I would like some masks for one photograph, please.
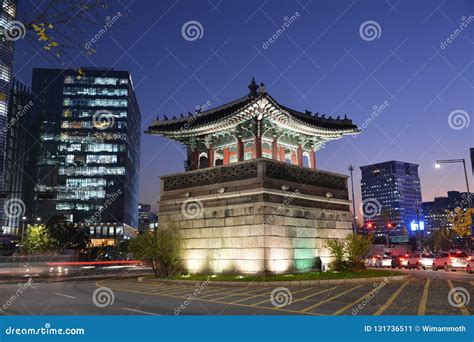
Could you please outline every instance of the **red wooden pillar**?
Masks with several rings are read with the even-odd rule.
[[[223,150],[223,164],[225,165],[229,164],[229,148],[227,147],[226,146]]]
[[[255,145],[254,149],[255,153],[254,157],[257,158],[261,158],[262,154],[261,138],[260,137],[256,137],[255,140]]]
[[[277,137],[275,136],[273,136],[272,149],[272,159],[277,160],[278,160],[278,148]]]
[[[209,167],[213,167],[214,165],[214,152],[212,143],[209,144],[208,153],[208,163]]]
[[[292,150],[291,155],[292,164],[295,165],[297,165],[297,158],[296,151]]]
[[[316,169],[316,158],[314,148],[315,147],[311,146],[310,159],[311,167],[314,169]]]
[[[242,136],[238,136],[237,139],[237,149],[238,161],[243,161],[244,159],[244,149],[242,140]]]
[[[302,148],[301,143],[298,143],[297,156],[297,160],[298,166],[302,167],[303,165],[303,152]]]
[[[286,162],[285,161],[285,149],[284,147],[280,147],[279,151],[280,157],[280,161]]]

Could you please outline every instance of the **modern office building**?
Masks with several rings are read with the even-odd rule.
[[[8,32],[11,28],[16,17],[17,7],[17,0],[0,0],[0,61],[0,128],[6,127],[8,117],[8,109],[12,77],[13,60],[14,50],[14,40]],[[5,193],[7,150],[7,134],[0,130],[0,192],[3,196],[0,196],[0,228],[5,225],[6,214],[1,210],[4,206],[5,200],[5,195],[10,195]]]
[[[26,208],[25,203],[27,195],[27,189],[31,188],[27,170],[29,166],[31,156],[28,152],[31,146],[32,124],[33,120],[31,115],[34,104],[30,90],[25,85],[15,80],[10,91],[7,122],[1,131],[6,137],[5,189],[5,202],[4,211],[5,217],[2,229],[4,234],[14,236],[18,236],[23,223],[27,223],[25,215]]]
[[[400,231],[405,226],[408,231],[410,231],[412,222],[418,222],[422,217],[422,211],[421,204],[422,202],[420,180],[418,174],[418,165],[410,163],[397,161],[388,161],[361,167],[362,177],[361,183],[362,199],[361,209],[364,219],[364,225],[373,225],[379,233],[387,230]]]
[[[433,231],[440,228],[449,228],[453,225],[449,217],[449,212],[452,212],[457,206],[466,210],[469,206],[469,199],[466,192],[449,191],[446,197],[437,197],[432,201],[422,203],[423,212],[425,220],[425,224],[427,231]],[[471,198],[474,198],[474,193],[471,193]]]
[[[34,153],[37,157],[34,178],[36,182],[35,191],[27,208],[33,211],[32,215],[38,217],[45,223],[52,215],[62,215],[67,221],[83,224],[90,227],[91,237],[103,244],[112,244],[130,227],[138,229],[138,197],[140,134],[140,114],[130,74],[126,71],[116,71],[112,69],[84,68],[79,70],[33,69],[32,91],[39,103],[34,106],[38,136],[40,144]]]
[[[153,230],[157,227],[158,219],[157,215],[152,211],[151,206],[152,205],[139,203],[139,231],[142,232],[149,230]]]

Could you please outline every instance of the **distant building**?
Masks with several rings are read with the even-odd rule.
[[[36,158],[33,176],[36,182],[34,195],[27,207],[45,223],[52,215],[62,215],[67,221],[84,224],[90,228],[91,236],[101,244],[115,244],[116,238],[123,235],[125,225],[138,229],[138,197],[140,134],[141,118],[130,74],[126,71],[116,71],[112,69],[84,68],[79,70],[33,69],[32,90],[39,103],[34,106],[35,115],[38,119],[36,130],[41,146],[34,151]]]
[[[29,182],[27,170],[29,166],[31,156],[28,152],[32,143],[31,135],[32,129],[32,119],[31,115],[34,104],[30,90],[24,85],[14,80],[10,93],[7,124],[3,127],[1,132],[6,136],[5,192],[7,201],[5,205],[6,213],[3,228],[3,233],[7,235],[19,235],[22,224],[22,218],[26,210],[25,204]]]
[[[362,195],[362,209],[365,225],[373,225],[376,231],[380,232],[388,230],[400,231],[405,227],[409,232],[412,222],[422,218],[422,211],[421,204],[422,202],[420,180],[418,174],[418,165],[410,163],[397,161],[388,161],[361,167],[362,175],[361,185]]]
[[[448,216],[449,216],[447,211],[453,211],[456,207],[468,208],[468,199],[467,192],[449,191],[446,197],[437,197],[432,201],[422,203],[423,212],[425,220],[425,226],[428,231],[432,231],[441,228],[448,228],[452,226]],[[474,193],[471,193],[471,198],[474,198]]]
[[[142,232],[148,230],[152,230],[156,228],[158,222],[158,218],[156,214],[152,212],[151,207],[151,205],[147,204],[141,204],[140,202],[139,207],[139,231]]]

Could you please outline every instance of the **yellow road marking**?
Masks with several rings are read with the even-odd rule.
[[[271,301],[271,298],[267,298],[269,299],[266,299],[260,302],[255,303],[249,306],[257,306],[264,303]],[[295,294],[299,293],[313,289],[314,288],[307,288],[302,290],[296,291],[290,291],[292,295]],[[268,294],[272,294],[270,293],[272,292],[268,293]]]
[[[252,298],[268,294],[270,293],[268,288],[265,288],[265,291],[261,293],[255,295],[249,296],[253,293],[264,289],[262,288],[261,288],[257,290],[243,292],[239,292],[236,290],[231,292],[227,292],[227,295],[221,297],[215,298],[213,299],[216,300],[221,300],[229,297],[240,296],[248,296],[247,298]],[[199,298],[204,298],[208,296],[203,296],[205,297],[201,297]]]
[[[463,315],[470,315],[470,314],[467,308],[463,305],[462,306],[458,308],[460,309]],[[452,284],[451,280],[447,280],[449,286],[452,291],[454,288],[453,284]]]
[[[406,286],[409,284],[410,280],[407,280],[397,289],[387,301],[387,302],[380,307],[374,314],[374,316],[378,316],[382,314],[395,300]]]
[[[354,306],[360,302],[364,300],[378,288],[376,287],[356,300],[348,304],[342,308],[333,313],[332,315],[339,315],[348,309]]]
[[[424,285],[423,291],[418,310],[418,315],[425,315],[428,296],[430,283],[430,279],[427,279]]]
[[[340,297],[357,289],[358,288],[359,288],[363,285],[358,285],[338,294],[334,296],[322,301],[317,303],[302,310],[299,312],[305,312],[305,313],[321,305],[331,301]]]
[[[131,290],[128,288],[120,288],[109,286],[109,288],[113,290],[140,294],[160,296],[167,297],[183,299],[186,299],[190,296],[179,296],[171,295],[153,294],[148,292],[144,292]],[[251,306],[243,304],[232,304],[232,305],[250,308],[250,307],[255,308],[269,310],[275,310],[288,312],[293,313],[297,313],[301,314],[301,312],[293,310],[277,308],[273,308],[257,306]],[[206,299],[201,299],[197,298],[194,300],[226,305],[230,305],[230,303]],[[314,315],[321,316],[321,314],[311,313],[306,313],[309,315]],[[96,284],[97,287],[102,287]]]

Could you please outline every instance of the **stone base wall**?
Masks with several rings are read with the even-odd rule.
[[[202,214],[195,218],[188,218],[179,211],[164,213],[159,215],[160,225],[165,225],[173,222],[179,227],[184,240],[183,265],[189,273],[236,273],[241,274],[266,272],[275,273],[300,272],[309,270],[313,266],[314,258],[319,256],[325,264],[329,261],[329,254],[325,244],[326,238],[343,238],[352,231],[350,213],[332,210],[312,209],[296,206],[288,206],[280,213],[281,206],[273,203],[258,202],[244,205],[233,205],[210,208],[204,208]]]
[[[321,197],[319,189],[317,194],[304,183],[279,181],[265,177],[265,181],[261,181],[262,172],[258,172],[251,180],[230,181],[200,186],[187,186],[183,189],[163,190],[160,203],[159,220],[160,228],[172,223],[179,228],[184,240],[183,265],[189,273],[234,273],[238,274],[303,272],[312,268],[316,257],[320,257],[325,265],[329,260],[329,254],[324,241],[329,238],[343,238],[352,231],[352,217],[349,208],[350,202],[346,200],[347,190],[343,193],[338,192],[336,198]],[[330,189],[336,194],[335,189]]]

